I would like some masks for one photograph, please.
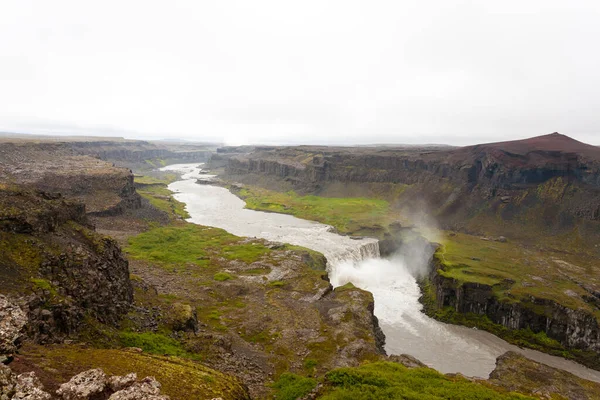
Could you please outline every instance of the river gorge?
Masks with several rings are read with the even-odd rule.
[[[464,327],[445,324],[432,319],[424,314],[419,300],[420,290],[414,275],[415,263],[426,265],[428,260],[408,260],[401,254],[385,259],[380,258],[378,241],[368,238],[358,239],[335,234],[330,227],[316,222],[299,219],[289,215],[262,212],[245,209],[245,203],[226,189],[215,185],[201,185],[196,183],[198,178],[210,179],[210,175],[201,174],[201,164],[178,164],[161,168],[182,174],[182,179],[169,185],[176,199],[186,204],[186,209],[190,215],[189,222],[221,228],[239,236],[255,237],[302,246],[321,252],[328,259],[328,273],[332,286],[337,287],[350,282],[362,289],[372,292],[375,300],[375,314],[386,337],[385,351],[389,354],[409,354],[442,373],[461,373],[465,375],[486,378],[495,366],[496,358],[507,351],[516,351],[534,360],[572,373],[583,378],[600,382],[600,373],[564,359],[511,345],[489,333]]]

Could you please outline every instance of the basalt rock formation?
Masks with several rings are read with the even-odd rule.
[[[59,341],[76,332],[85,318],[93,318],[108,324],[116,324],[128,309],[132,299],[132,289],[129,279],[128,264],[115,241],[97,234],[88,223],[83,204],[66,200],[59,195],[28,191],[4,184],[0,188],[0,277],[2,293],[27,314],[28,321],[26,330],[29,337],[39,342],[52,342]]]
[[[43,142],[39,143],[25,142],[0,143],[0,182],[13,184],[48,193],[58,193],[65,197],[85,204],[87,213],[94,215],[110,215],[118,214],[129,208],[139,208],[142,200],[135,190],[132,173],[129,169],[115,167],[110,163],[89,156],[79,155],[64,143]]]
[[[290,147],[258,147],[249,153],[232,155],[228,160],[227,175],[230,180],[262,186],[277,190],[290,190],[327,196],[375,196],[389,199],[399,209],[414,209],[415,205],[433,215],[444,228],[499,235],[508,235],[525,240],[536,240],[540,235],[553,236],[578,228],[583,242],[592,250],[600,239],[600,148],[582,143],[561,134],[555,133],[526,140],[478,145],[460,148],[395,148],[391,147],[351,148],[306,146]],[[527,220],[527,226],[523,227],[523,220]]]
[[[437,253],[432,259],[431,271],[428,278],[433,293],[429,293],[433,298],[435,303],[430,311],[441,310],[445,308],[449,308],[460,314],[466,314],[477,315],[485,317],[492,323],[511,330],[527,330],[533,332],[544,332],[550,339],[554,339],[567,349],[579,350],[583,352],[578,358],[583,363],[595,369],[600,368],[597,355],[600,354],[600,325],[597,318],[588,311],[580,309],[573,309],[547,298],[539,298],[532,296],[525,300],[517,301],[499,299],[494,292],[494,286],[485,284],[473,282],[460,282],[455,279],[444,276],[443,266]]]

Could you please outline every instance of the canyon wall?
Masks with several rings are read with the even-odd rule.
[[[4,183],[0,189],[0,275],[2,283],[2,292],[25,311],[28,318],[27,333],[30,338],[42,343],[60,341],[79,330],[83,322],[92,319],[115,326],[129,309],[133,294],[129,276],[128,264],[116,242],[93,231],[87,220],[84,204],[66,200],[60,195],[25,190]]]

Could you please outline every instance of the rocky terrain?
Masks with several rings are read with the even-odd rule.
[[[442,397],[470,395],[474,398],[525,398],[509,391],[515,391],[538,398],[561,395],[576,399],[594,399],[595,385],[510,355],[501,358],[490,382],[440,375],[409,356],[386,356],[383,351],[384,338],[373,312],[373,295],[349,284],[333,290],[327,278],[324,256],[312,251],[280,243],[237,237],[222,230],[183,222],[186,209],[172,198],[165,185],[176,176],[136,176],[128,169],[111,164],[133,165],[140,174],[172,160],[198,160],[203,149],[179,149],[176,156],[145,142],[78,140],[55,143],[5,139],[0,145],[0,357],[0,368],[0,399],[227,399],[320,397],[333,398],[341,390],[364,392],[364,384],[371,390],[420,395],[423,385],[438,389]],[[260,153],[243,154],[246,148],[226,152],[231,175],[279,188],[288,187],[327,194],[357,191],[364,181],[323,180],[317,172],[304,176],[307,165],[333,165],[335,160],[355,165],[356,171],[345,176],[358,176],[376,149],[322,149],[322,155],[307,159],[305,149],[256,149]],[[387,200],[352,203],[348,211],[359,205],[362,211],[359,227],[375,215],[386,234],[407,230],[397,221],[388,222],[388,200],[404,192],[391,190],[400,182],[384,180],[393,172],[369,171],[382,179],[365,186]],[[439,310],[454,307],[458,312],[488,312],[489,306],[472,307],[484,297],[476,293],[469,305],[457,306],[471,287],[450,278],[463,292],[442,292]],[[269,163],[249,173],[240,167],[246,160],[280,151],[293,155],[294,161]],[[560,384],[531,382],[517,374],[519,370],[552,373]],[[576,331],[583,342],[593,342],[593,331],[585,327]],[[325,215],[330,214],[328,203],[315,202],[314,206]],[[349,230],[353,230],[352,219],[337,215]],[[452,247],[448,247],[442,262],[452,260]],[[405,240],[399,237],[387,240],[390,247]],[[448,149],[427,149],[428,154],[441,154]],[[448,265],[439,264],[438,273],[442,277]],[[336,202],[334,208],[345,210],[345,202]],[[305,200],[292,198],[302,208]]]

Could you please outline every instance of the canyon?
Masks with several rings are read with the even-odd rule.
[[[593,263],[597,256],[600,181],[598,149],[554,133],[520,143],[489,144],[465,148],[440,147],[412,148],[241,147],[237,148],[104,139],[37,141],[18,139],[0,141],[0,241],[3,306],[2,321],[10,321],[0,353],[16,374],[35,372],[51,394],[72,376],[100,366],[107,375],[124,376],[131,372],[156,377],[166,395],[176,399],[191,395],[237,399],[269,397],[286,378],[296,382],[316,382],[310,398],[317,398],[336,387],[330,372],[350,368],[346,373],[358,373],[364,364],[395,363],[399,375],[425,366],[410,356],[384,354],[385,339],[376,317],[377,299],[369,292],[337,280],[326,263],[349,261],[354,265],[379,253],[386,256],[408,251],[405,245],[415,239],[422,244],[428,270],[420,279],[424,310],[434,318],[489,330],[503,337],[529,329],[540,342],[534,348],[574,358],[593,367],[598,353],[598,287]],[[308,221],[301,247],[287,245],[291,227],[282,214],[279,227],[248,223],[222,200],[212,205],[223,211],[199,212],[211,196],[185,197],[186,185],[198,186],[194,179],[180,180],[183,171],[165,165],[190,162],[193,170],[201,161],[218,173],[221,184],[248,202],[261,190],[327,199],[357,197],[382,201],[390,207],[373,222],[321,228]],[[594,398],[595,384],[515,356],[498,359],[490,391],[518,391],[527,395],[561,393],[569,398]],[[484,275],[477,265],[496,261],[479,255],[482,247],[488,253],[512,249],[527,255],[521,270],[548,247],[553,259],[541,259],[552,272],[543,283],[560,286],[561,295],[551,298],[552,291],[531,293],[537,280],[526,274],[510,278],[504,270]],[[528,383],[506,378],[514,368],[551,371],[567,384],[539,383],[539,393]],[[182,389],[175,378],[180,373],[195,377]],[[226,218],[235,219],[224,231],[213,228]],[[432,219],[441,235],[427,236]],[[461,382],[461,377],[440,375],[440,379]],[[292,214],[294,205],[274,208]],[[333,243],[344,243],[343,249],[333,251]],[[468,382],[477,391],[481,384],[476,380]],[[520,345],[533,345],[528,335]],[[205,190],[226,190],[208,185]]]

